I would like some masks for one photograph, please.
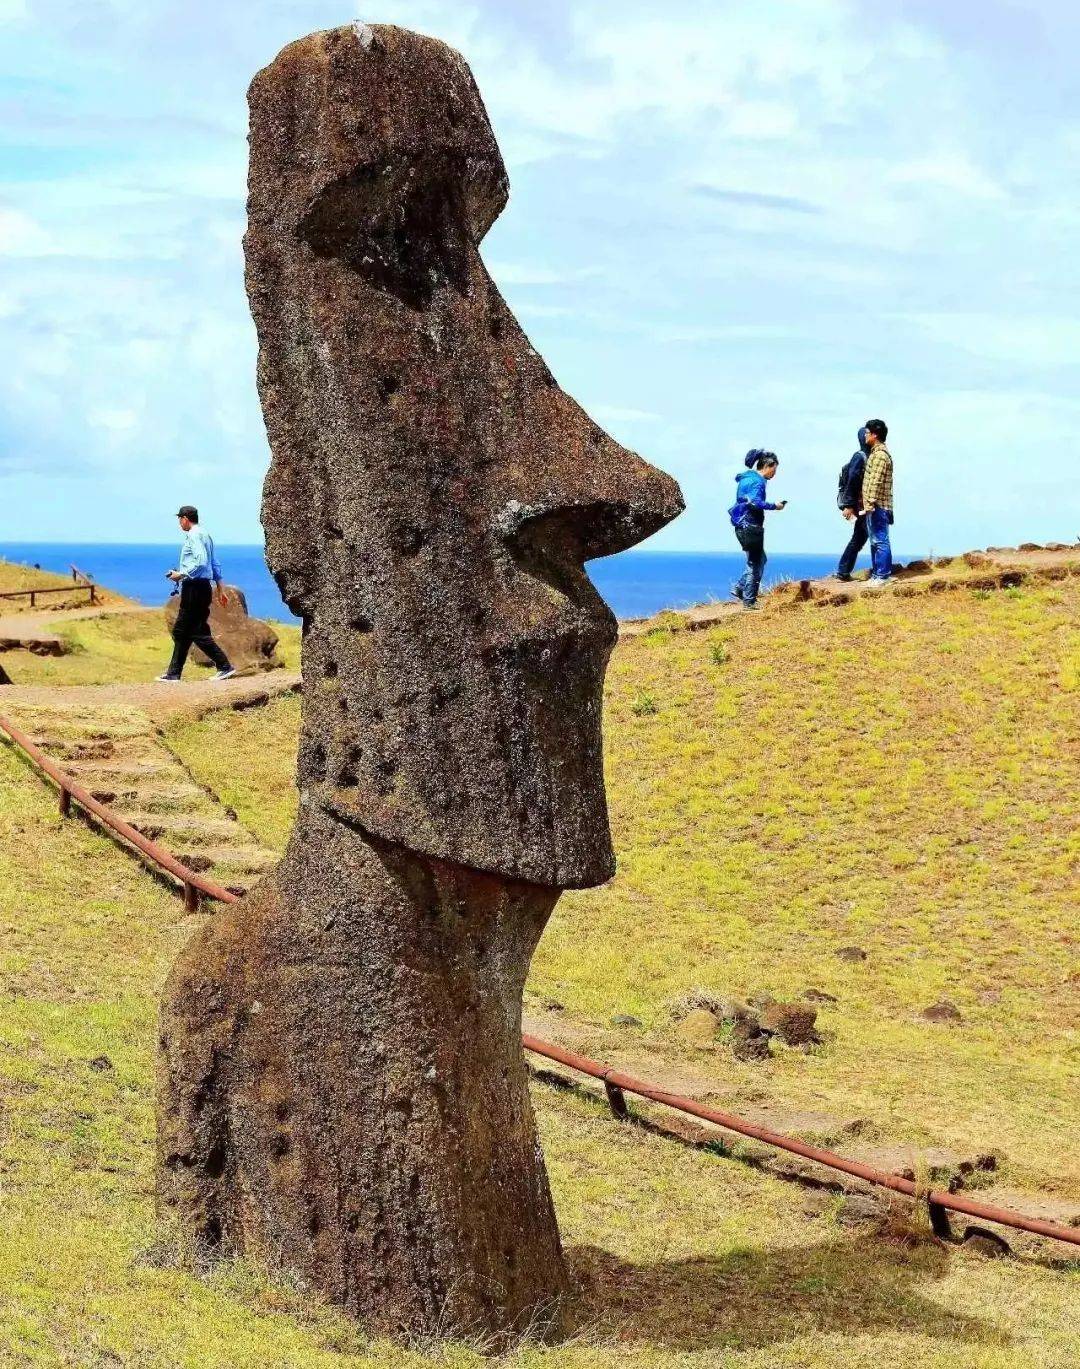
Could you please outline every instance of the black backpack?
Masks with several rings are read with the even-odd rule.
[[[854,454],[842,467],[839,476],[838,485],[837,506],[841,509],[848,507],[857,507],[858,501],[854,496],[857,492],[853,489],[854,479],[861,485],[866,457],[862,452]],[[852,468],[858,461],[860,468],[853,480],[852,473]]]

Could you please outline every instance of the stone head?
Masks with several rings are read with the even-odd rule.
[[[287,602],[303,619],[304,718],[298,772],[302,797],[371,835],[439,859],[542,885],[568,887],[602,883],[614,870],[604,796],[601,742],[602,683],[617,625],[584,571],[586,561],[633,546],[682,511],[677,483],[613,441],[558,385],[502,299],[480,258],[479,243],[507,200],[507,175],[477,87],[462,57],[440,42],[392,27],[349,26],[312,35],[286,48],[252,83],[247,283],[260,343],[259,388],[273,455],[262,502],[268,561]]]

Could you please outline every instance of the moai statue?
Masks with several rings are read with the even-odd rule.
[[[350,26],[312,35],[289,46],[252,81],[247,286],[260,344],[258,382],[273,457],[262,500],[268,561],[288,605],[303,618],[303,718],[298,765],[299,815],[282,864],[240,902],[210,917],[178,960],[165,991],[160,1038],[159,1197],[186,1242],[208,1253],[241,1253],[291,1274],[384,1333],[513,1335],[533,1325],[558,1329],[568,1281],[530,1103],[520,1036],[522,991],[532,953],[562,889],[601,884],[613,874],[600,751],[602,682],[617,624],[582,569],[585,561],[633,546],[682,511],[678,485],[609,438],[555,382],[491,281],[477,247],[508,198],[507,176],[475,82],[463,58],[442,43],[393,27]]]

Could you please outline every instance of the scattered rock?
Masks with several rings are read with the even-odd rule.
[[[1011,1254],[1011,1247],[1003,1238],[994,1233],[982,1228],[968,1226],[963,1237],[963,1249],[991,1259],[1002,1258]]]
[[[686,1015],[678,1025],[677,1032],[680,1038],[693,1044],[705,1044],[714,1041],[721,1025],[720,1019],[705,1008],[697,1008]]]
[[[752,1008],[760,1011],[769,1007],[777,1002],[775,996],[763,991],[759,991],[747,996],[747,1004]]]
[[[735,1023],[730,1037],[732,1051],[737,1059],[745,1061],[755,1061],[771,1057],[770,1038],[761,1028],[755,1019],[743,1019]]]
[[[850,1227],[880,1222],[886,1214],[886,1204],[879,1199],[868,1195],[858,1194],[847,1194],[843,1198],[837,1210],[837,1221],[841,1226]]]
[[[846,946],[838,949],[835,952],[836,957],[848,962],[859,962],[868,960],[868,954],[863,948],[856,946]]]
[[[108,1056],[103,1054],[96,1057],[89,1062],[90,1068],[99,1072],[107,1070],[111,1072],[114,1068],[112,1061]]]
[[[838,1003],[837,997],[814,987],[811,987],[804,990],[802,994],[803,998],[809,1001],[823,1004],[828,1003]]]
[[[993,563],[991,558],[979,552],[970,551],[963,554],[960,559],[969,567],[984,567]]]
[[[552,1013],[561,1013],[565,1011],[565,1005],[557,1000],[545,1000],[542,1005],[543,1010]]]
[[[10,678],[5,671],[2,665],[0,665],[0,686],[5,685],[10,685],[12,682]]]
[[[961,1012],[956,1005],[949,1000],[944,999],[922,1010],[920,1015],[924,1020],[932,1022],[959,1023],[963,1020]]]
[[[787,1045],[800,1045],[819,1040],[815,1029],[817,1010],[803,1005],[774,1002],[763,1008],[760,1023],[762,1031],[779,1036]]]
[[[675,1022],[681,1022],[696,1010],[704,1010],[713,1014],[720,1022],[733,1021],[748,1011],[746,1005],[735,999],[710,989],[698,986],[673,1000],[670,1005],[670,1014]]]
[[[1025,542],[1020,544],[1018,550],[1026,552],[1036,552],[1044,549],[1041,544],[1030,542]]]
[[[284,664],[276,654],[278,636],[266,622],[249,616],[245,594],[236,586],[224,585],[229,602],[223,605],[215,594],[209,618],[212,635],[236,671],[250,673],[281,668]],[[179,611],[179,596],[172,596],[167,602],[164,609],[167,626],[172,629]],[[208,666],[213,663],[198,647],[192,649],[192,659],[199,665]]]
[[[611,1025],[619,1027],[641,1027],[644,1025],[642,1021],[634,1016],[626,1014],[616,1014],[611,1019]]]
[[[931,563],[927,560],[920,559],[909,562],[905,568],[908,572],[915,573],[925,573],[931,569]]]

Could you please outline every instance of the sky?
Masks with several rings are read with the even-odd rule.
[[[1080,417],[1079,97],[1076,76],[1080,10],[1072,0],[709,0],[543,0],[214,0],[0,0],[0,540],[170,541],[180,502],[196,502],[220,542],[260,542],[259,491],[269,457],[255,390],[255,338],[242,287],[247,83],[293,37],[355,19],[402,24],[446,39],[471,63],[509,169],[512,199],[481,248],[492,275],[561,384],[621,441],[678,476],[688,511],[648,545],[659,550],[731,550],[725,512],[745,450],[768,446],[782,457],[772,496],[791,501],[770,523],[771,550],[826,551],[847,539],[835,505],[836,478],[864,418],[885,418],[896,465],[896,546],[911,554],[1080,537],[1080,464],[1070,431]]]

